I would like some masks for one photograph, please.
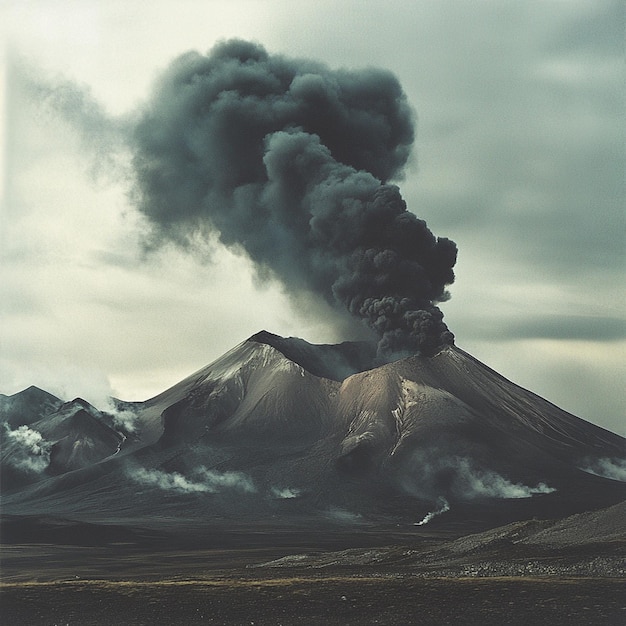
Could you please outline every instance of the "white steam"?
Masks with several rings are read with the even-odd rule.
[[[437,501],[438,508],[433,511],[429,512],[421,521],[415,523],[414,526],[419,526],[424,525],[428,523],[435,517],[450,510],[450,506],[448,502],[444,497],[439,497]]]
[[[520,483],[513,483],[501,475],[493,471],[473,468],[469,459],[462,458],[457,460],[459,472],[457,477],[458,483],[457,488],[463,496],[470,498],[490,497],[508,499],[528,498],[536,494],[546,494],[556,491],[542,482],[533,487],[527,486]]]
[[[193,493],[208,492],[212,493],[216,491],[206,484],[190,481],[178,472],[174,472],[170,473],[159,470],[148,470],[144,468],[138,468],[131,473],[131,478],[141,484],[158,487],[160,489],[168,491],[177,491],[183,493]]]
[[[437,448],[417,451],[412,457],[408,472],[401,476],[402,485],[407,491],[420,498],[430,500],[443,496],[464,500],[471,500],[479,498],[492,498],[511,499],[528,498],[538,494],[548,494],[557,490],[542,482],[532,486],[513,481],[493,470],[479,466],[468,457],[447,455]]]
[[[25,425],[19,426],[16,430],[11,430],[10,426],[5,422],[3,426],[5,430],[6,439],[10,452],[7,456],[7,462],[12,466],[17,469],[33,473],[41,473],[48,467],[50,460],[50,451],[52,444],[44,439],[41,433],[32,429]]]
[[[599,458],[586,461],[585,465],[580,467],[581,470],[598,476],[624,482],[626,482],[626,459],[612,458]]]
[[[206,467],[202,466],[196,470],[196,474],[202,478],[204,483],[211,486],[217,491],[221,491],[225,489],[232,489],[247,493],[255,493],[257,490],[250,476],[242,472],[232,471],[221,473],[214,470],[208,470]]]
[[[138,427],[137,423],[138,417],[136,413],[128,409],[122,410],[118,410],[111,402],[104,410],[113,417],[113,424],[115,428],[118,428],[130,434],[135,433]]]
[[[227,490],[235,490],[245,493],[256,493],[256,488],[251,478],[242,472],[218,472],[214,470],[209,470],[203,465],[194,471],[191,479],[177,472],[167,472],[156,469],[149,470],[144,468],[136,468],[128,473],[134,481],[144,485],[154,486],[165,491],[175,491],[181,493],[217,493]]]
[[[300,489],[289,487],[284,488],[272,487],[271,489],[271,493],[274,498],[281,499],[292,499],[300,497],[301,493],[302,493]]]

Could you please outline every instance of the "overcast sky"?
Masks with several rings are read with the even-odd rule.
[[[169,248],[147,257],[141,253],[142,224],[128,196],[127,157],[117,142],[118,127],[97,127],[100,119],[129,119],[148,97],[154,80],[173,58],[190,49],[205,53],[219,40],[237,37],[258,41],[271,53],[315,59],[333,68],[379,66],[395,72],[418,116],[413,157],[400,187],[409,209],[425,220],[434,233],[455,240],[459,253],[451,300],[440,305],[459,346],[507,377],[578,416],[624,434],[626,362],[624,273],[625,265],[624,182],[624,9],[621,1],[570,1],[272,0],[124,0],[6,0],[0,6],[3,39],[0,110],[3,119],[0,312],[0,392],[11,395],[33,383],[67,399],[80,395],[98,403],[106,394],[139,401],[160,392],[263,328],[284,336],[297,335],[315,343],[344,340],[318,316],[295,310],[278,284],[258,284],[247,260],[224,250],[206,260]],[[24,86],[26,73],[84,95],[80,120],[68,109],[34,97]]]

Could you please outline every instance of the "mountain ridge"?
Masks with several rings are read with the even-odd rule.
[[[375,519],[418,519],[437,506],[447,510],[432,523],[470,515],[508,521],[562,511],[568,514],[609,505],[626,498],[626,484],[620,482],[626,439],[567,413],[529,391],[519,387],[456,346],[447,346],[432,356],[412,356],[379,365],[372,345],[359,342],[316,346],[298,338],[284,338],[263,331],[242,342],[222,356],[144,403],[118,402],[109,414],[81,403],[99,432],[63,418],[72,402],[19,431],[5,426],[5,434],[33,470],[12,485],[4,484],[3,507],[34,514],[44,502],[57,515],[88,514],[89,509],[111,514],[150,516],[164,507],[175,516],[183,503],[190,516],[297,517],[360,523]],[[65,452],[51,463],[53,445]],[[3,453],[2,464],[11,467],[11,458]]]

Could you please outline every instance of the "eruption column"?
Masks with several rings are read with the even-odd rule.
[[[423,221],[408,211],[397,187],[387,181],[400,178],[414,138],[412,111],[396,78],[386,70],[333,71],[317,63],[269,55],[260,45],[234,40],[217,45],[207,56],[190,52],[176,59],[162,75],[133,135],[137,205],[153,226],[153,244],[168,240],[184,246],[198,234],[217,233],[223,245],[246,252],[261,274],[278,278],[291,293],[316,293],[338,311],[348,311],[357,323],[365,322],[379,337],[379,351],[382,357],[400,353],[431,353],[454,340],[436,303],[448,298],[445,287],[453,282],[457,248],[451,240],[435,237]]]

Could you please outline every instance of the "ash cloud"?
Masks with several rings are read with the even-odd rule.
[[[446,287],[453,282],[457,248],[451,240],[435,237],[424,222],[408,211],[397,187],[388,181],[400,179],[414,140],[413,113],[396,78],[385,70],[335,71],[315,62],[270,55],[259,45],[237,40],[218,44],[206,56],[192,51],[174,60],[162,76],[135,127],[132,143],[135,178],[134,202],[151,225],[150,247],[170,242],[192,249],[199,236],[208,240],[216,232],[222,244],[250,256],[261,278],[277,278],[295,298],[307,292],[322,298],[337,311],[350,313],[358,329],[363,321],[378,337],[381,357],[401,353],[431,353],[454,340],[436,303],[448,298]]]

